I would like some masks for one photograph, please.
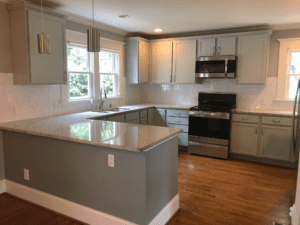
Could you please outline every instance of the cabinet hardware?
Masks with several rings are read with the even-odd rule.
[[[215,47],[213,47],[213,55],[215,55],[215,51],[216,51]]]
[[[256,128],[255,134],[257,134],[258,129]]]
[[[275,123],[280,123],[280,121],[271,120]]]
[[[45,36],[46,40],[45,44],[46,42],[46,54],[50,54],[50,37],[51,36],[47,35]]]
[[[170,75],[170,83],[172,83],[172,75]]]
[[[174,75],[174,84],[176,81],[176,75]]]
[[[67,72],[64,72],[64,81],[67,82]]]

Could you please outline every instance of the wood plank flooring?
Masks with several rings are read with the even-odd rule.
[[[180,200],[180,210],[171,220],[168,225],[186,224],[195,225],[265,225],[271,225],[273,221],[290,224],[289,208],[292,204],[291,201],[295,194],[294,192],[297,170],[261,164],[234,159],[223,160],[205,157],[190,155],[184,152],[179,152],[179,184],[178,189]]]
[[[296,169],[290,169],[233,159],[223,160],[191,155],[184,152],[179,152],[179,183],[180,209],[176,215],[169,221],[168,225],[186,224],[193,225],[254,225],[271,225],[273,220],[274,221],[290,224],[290,219],[288,215],[292,197],[294,194],[294,184],[296,173]],[[78,225],[84,224],[28,202],[3,193],[0,197],[0,225],[54,225],[58,224],[67,225]]]

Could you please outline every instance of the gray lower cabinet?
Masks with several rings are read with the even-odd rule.
[[[232,153],[236,153],[255,156],[257,154],[258,140],[258,124],[232,122],[232,126],[231,151]]]
[[[147,117],[143,117],[145,118],[140,118],[139,120],[139,124],[147,125],[148,124],[147,121]]]
[[[12,59],[14,84],[20,85],[39,84],[67,84],[67,65],[66,42],[66,23],[63,15],[56,13],[51,13],[46,10],[43,17],[44,25],[44,31],[42,28],[41,16],[40,9],[35,10],[33,6],[28,7],[27,7],[26,3],[24,7],[11,7],[10,12],[11,40]],[[38,35],[43,32],[50,37],[49,45],[50,47],[50,54],[39,54],[38,49]]]
[[[275,159],[288,161],[290,157],[291,139],[291,127],[275,126],[262,125],[261,132],[261,142],[260,155],[261,157]]]
[[[125,115],[118,115],[116,116],[109,116],[107,120],[109,121],[120,122],[125,122]]]
[[[140,122],[140,120],[138,119],[133,119],[135,120],[127,121],[126,122],[126,123],[139,124]]]
[[[167,126],[166,122],[167,110],[165,109],[160,109],[158,108],[154,110],[154,124],[152,125],[159,126]]]

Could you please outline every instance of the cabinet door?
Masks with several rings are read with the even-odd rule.
[[[154,120],[154,125],[157,126],[161,126],[165,127],[166,125],[166,110],[164,109],[155,109]]]
[[[50,54],[38,54],[38,42],[37,35],[42,33],[41,14],[38,12],[28,10],[29,41],[30,73],[31,77],[30,78],[32,84],[66,84],[67,80],[66,71],[66,48],[65,41],[66,43],[65,32],[65,20],[51,15],[44,14],[44,34],[50,36]]]
[[[150,44],[147,42],[142,41],[138,41],[139,61],[139,83],[147,83],[149,82],[150,68]]]
[[[214,56],[215,54],[215,48],[216,40],[214,39],[201,39],[199,40],[198,41],[198,57],[201,56]]]
[[[195,83],[195,79],[196,49],[196,40],[187,40],[183,41],[178,41],[174,42],[173,57],[173,82],[176,83]]]
[[[148,109],[148,125],[154,125],[154,121],[155,117],[154,119],[155,112],[155,109]]]
[[[160,41],[158,42],[153,42],[151,45],[151,74],[152,82],[157,83],[168,83],[172,82],[172,41]]]
[[[289,160],[291,143],[291,128],[289,127],[275,126],[267,126],[263,125],[262,127],[261,134],[261,147],[260,156],[262,157],[287,161]]]
[[[236,53],[236,37],[232,37],[228,38],[218,38],[218,43],[217,54],[220,55],[235,55]]]
[[[238,50],[237,71],[238,83],[245,84],[264,84],[266,81],[266,74],[267,58],[268,50],[267,35],[262,35],[258,36],[254,36],[238,37]]]
[[[236,153],[248,155],[254,155],[254,157],[257,153],[258,143],[258,135],[257,133],[258,129],[258,125],[254,124],[240,123],[232,122],[231,143],[231,150],[229,150],[233,153]]]
[[[139,124],[147,125],[147,117],[143,118],[140,118]]]

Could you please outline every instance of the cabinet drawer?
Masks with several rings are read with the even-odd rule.
[[[126,123],[139,124],[140,122],[140,120],[139,119],[135,119],[135,120],[126,121]]]
[[[147,117],[143,118],[138,119],[140,120],[139,123],[140,124],[147,125],[148,124],[147,121]]]
[[[242,114],[232,114],[232,121],[241,122],[254,123],[258,123],[259,121],[259,116],[252,115]]]
[[[140,113],[140,117],[147,117],[147,110],[144,110],[139,112]]]
[[[186,133],[182,133],[178,135],[178,145],[187,146],[188,146],[188,134]]]
[[[108,119],[106,120],[110,121],[121,122],[125,122],[125,116],[123,115],[120,115],[116,116],[112,116],[108,117]]]
[[[174,117],[167,117],[167,124],[175,124],[184,125],[188,125],[188,120],[189,120],[188,118]]]
[[[126,114],[126,121],[129,121],[139,119],[139,112],[132,112],[134,113],[130,113]]]
[[[167,116],[176,117],[183,117],[188,118],[189,116],[189,111],[185,110],[167,110]]]
[[[177,128],[182,129],[184,133],[188,133],[188,126],[180,125],[172,124],[168,124],[168,127]]]
[[[262,124],[278,125],[287,126],[292,126],[292,118],[280,117],[275,117],[263,116],[262,119]]]

